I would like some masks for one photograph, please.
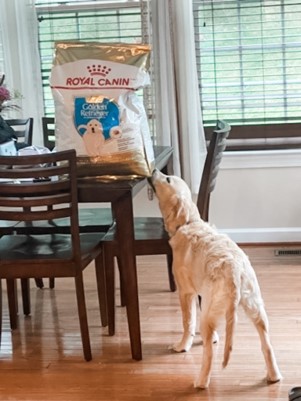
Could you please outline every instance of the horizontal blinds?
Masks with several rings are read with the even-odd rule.
[[[39,46],[41,62],[41,70],[43,86],[45,116],[54,116],[54,105],[49,82],[49,78],[51,70],[54,50],[54,41],[75,40],[88,41],[111,42],[142,43],[142,32],[141,11],[139,2],[93,2],[77,2],[73,1],[67,2],[65,0],[63,6],[55,6],[60,1],[52,2],[50,1],[44,2],[40,0],[36,2],[36,7],[38,18],[38,24]]]
[[[200,92],[204,123],[212,126],[217,119],[225,119],[235,124],[253,124],[301,121],[301,40],[301,1],[293,0],[193,0],[194,5],[195,39]]]

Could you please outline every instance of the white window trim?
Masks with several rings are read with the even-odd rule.
[[[278,150],[256,151],[234,151],[224,152],[223,159],[221,165],[221,169],[225,169],[229,170],[234,169],[266,168],[274,168],[297,167],[301,167],[301,149],[290,149],[286,150]]]
[[[120,7],[124,8],[131,7],[136,7],[140,0],[128,1],[105,1],[94,3],[96,2],[85,2],[75,3],[71,2],[66,4],[52,5],[54,6],[44,5],[36,5],[35,8],[41,12],[52,12],[52,13],[56,12],[77,11],[83,10],[85,11],[89,10],[102,9],[107,9],[112,7],[116,8]]]

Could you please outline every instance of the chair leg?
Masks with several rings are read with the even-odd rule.
[[[170,291],[174,292],[177,290],[172,269],[172,267],[173,259],[171,254],[167,254],[167,266],[169,283]],[[121,275],[120,276],[120,290],[121,306],[125,306],[126,305],[124,293],[124,289],[123,291],[124,286],[122,282]],[[118,266],[120,270],[120,268],[121,260],[118,258],[117,257],[118,262]]]
[[[170,290],[173,292],[175,292],[177,288],[176,289],[176,284],[175,282],[173,273],[172,268],[173,259],[171,254],[168,254],[167,257],[167,262],[168,274]]]
[[[113,250],[109,247],[104,247],[103,258],[105,270],[106,286],[107,307],[108,321],[108,331],[110,336],[113,336],[115,333],[115,274],[114,255]]]
[[[36,285],[37,287],[41,289],[44,288],[44,284],[43,279],[39,279],[37,278],[35,279]],[[55,287],[55,279],[53,278],[49,278],[49,288],[52,289]]]
[[[8,303],[10,322],[10,326],[12,330],[17,329],[18,323],[17,325],[18,319],[17,320],[18,310],[17,289],[17,288],[15,279],[7,279],[6,281],[7,291]]]
[[[41,289],[44,287],[43,279],[37,278],[35,278],[35,282],[37,287]]]
[[[30,280],[26,278],[24,279],[25,278],[21,279],[21,291],[22,295],[23,311],[24,315],[28,316],[31,312],[30,292]]]
[[[108,326],[108,322],[107,299],[106,281],[105,270],[105,263],[103,259],[104,255],[103,251],[95,260],[95,267],[97,287],[99,306],[100,310],[101,324],[104,327]]]
[[[75,282],[77,302],[79,319],[81,333],[83,350],[84,356],[86,361],[90,361],[92,358],[89,331],[88,325],[86,305],[85,298],[83,280],[83,276],[82,272],[75,277]]]
[[[125,307],[126,305],[124,290],[124,284],[122,283],[122,279],[121,275],[119,272],[120,283],[120,302],[122,307]],[[121,259],[117,257],[117,262],[119,271],[120,272],[121,264],[122,263]]]

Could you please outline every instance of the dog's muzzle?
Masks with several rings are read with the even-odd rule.
[[[155,192],[156,192],[155,187],[153,181],[155,175],[157,174],[158,170],[156,169],[154,169],[151,176],[146,178],[148,179],[147,180],[149,184],[153,190]]]

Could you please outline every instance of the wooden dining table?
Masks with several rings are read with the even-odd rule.
[[[120,257],[122,258],[121,273],[122,279],[124,283],[124,287],[130,339],[132,358],[138,361],[142,359],[141,333],[140,324],[136,259],[134,249],[134,228],[133,197],[147,184],[147,179],[144,177],[128,179],[105,181],[97,177],[84,177],[78,179],[78,198],[79,202],[90,203],[111,203],[112,214],[116,224],[117,239],[119,246]],[[165,146],[154,146],[155,162],[155,168],[162,170],[165,168],[170,160],[172,153],[172,148]]]

